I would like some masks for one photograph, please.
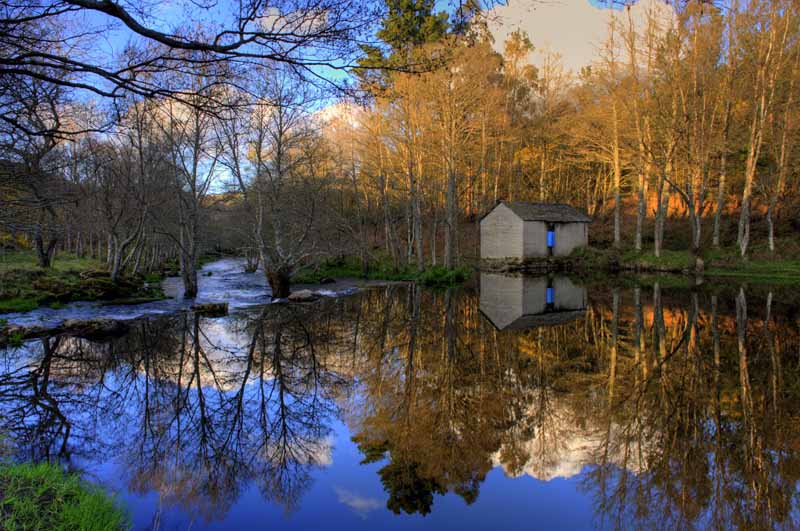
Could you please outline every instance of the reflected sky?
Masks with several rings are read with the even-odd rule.
[[[427,290],[410,286],[392,286],[310,304],[242,308],[223,318],[205,318],[184,312],[139,319],[126,336],[104,342],[61,336],[28,342],[21,348],[0,351],[0,429],[6,451],[19,460],[57,460],[114,493],[130,512],[134,529],[429,529],[577,529],[796,528],[800,453],[800,384],[800,338],[796,308],[768,288],[666,289],[657,283],[635,287],[589,286],[561,277],[530,279],[480,278],[480,289]],[[570,319],[538,318],[569,311]]]

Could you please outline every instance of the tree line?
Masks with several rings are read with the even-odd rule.
[[[557,53],[545,52],[536,66],[531,61],[535,43],[524,32],[514,31],[497,52],[492,36],[490,12],[472,3],[461,4],[448,16],[428,0],[387,1],[375,37],[365,44],[354,36],[358,28],[355,4],[342,5],[341,33],[314,33],[311,19],[304,23],[306,55],[270,54],[261,29],[233,56],[201,35],[172,37],[132,28],[152,58],[127,59],[133,80],[109,79],[97,65],[29,64],[29,57],[61,54],[60,46],[77,38],[72,12],[100,9],[91,2],[63,2],[63,11],[6,6],[2,50],[7,64],[25,63],[3,72],[1,98],[6,118],[0,124],[0,224],[6,246],[17,239],[34,247],[41,266],[48,267],[58,249],[105,259],[112,277],[157,269],[170,260],[178,263],[188,297],[197,293],[197,267],[202,253],[221,248],[244,255],[251,272],[261,266],[275,296],[285,296],[297,270],[326,258],[357,255],[365,272],[377,262],[401,268],[453,267],[477,254],[476,220],[501,199],[569,203],[594,215],[593,242],[660,256],[665,249],[688,249],[697,257],[710,248],[736,248],[740,257],[751,256],[754,243],[776,254],[779,238],[791,235],[797,200],[797,91],[800,21],[793,1],[733,1],[720,6],[700,1],[617,5],[608,11],[608,28],[594,61],[576,74],[565,70]],[[339,87],[332,93],[321,68],[350,69],[352,85],[328,75]],[[8,43],[24,26],[31,36],[23,50]],[[339,55],[326,62],[313,50],[325,43]],[[103,94],[83,86],[91,75],[100,75]],[[129,29],[130,14],[100,12]],[[236,15],[245,27],[259,17],[249,12]],[[332,96],[357,96],[332,104]],[[51,29],[63,41],[43,37]]]
[[[661,256],[665,247],[701,255],[705,250],[726,247],[747,259],[755,242],[775,254],[777,237],[794,235],[797,198],[797,88],[800,28],[796,2],[735,1],[721,5],[695,0],[686,2],[647,2],[634,11],[632,3],[615,3],[616,9],[610,10],[605,40],[599,44],[595,59],[578,73],[567,72],[558,54],[544,50],[537,65],[530,64],[535,45],[525,32],[513,31],[498,54],[484,20],[477,16],[466,32],[440,25],[433,11],[420,26],[429,32],[422,38],[395,20],[387,19],[378,35],[388,43],[392,52],[369,60],[393,64],[397,56],[412,55],[434,66],[426,73],[393,73],[367,78],[373,98],[368,105],[352,109],[340,127],[355,147],[349,152],[364,190],[360,203],[371,210],[374,223],[382,223],[386,250],[394,260],[453,266],[460,254],[476,255],[474,220],[500,200],[564,202],[586,209],[594,218],[593,241]],[[757,231],[761,241],[754,241],[750,231]]]

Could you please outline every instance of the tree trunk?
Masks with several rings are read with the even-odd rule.
[[[430,261],[432,266],[437,266],[437,238],[438,226],[439,222],[436,213],[436,209],[433,209],[433,218],[431,224],[430,249]]]
[[[415,193],[414,208],[414,232],[415,252],[417,256],[417,268],[420,272],[424,270],[424,251],[422,233],[422,222],[421,207],[418,193]]]
[[[660,257],[663,244],[664,225],[665,209],[663,205],[664,201],[664,196],[665,180],[663,175],[660,175],[659,182],[657,187],[656,198],[657,203],[656,208],[654,227],[654,254],[656,257]]]
[[[110,278],[112,282],[116,282],[118,279],[121,267],[122,257],[122,250],[115,236],[111,241],[113,244],[113,252],[111,256],[111,261],[109,265]]]
[[[745,182],[742,195],[742,202],[738,230],[737,242],[739,246],[741,258],[745,258],[748,249],[750,233],[752,192],[765,131],[766,123],[770,113],[775,92],[777,76],[781,69],[782,58],[789,26],[790,16],[784,15],[786,21],[781,40],[778,40],[778,3],[772,3],[773,10],[771,14],[772,20],[768,36],[768,41],[764,43],[764,52],[760,59],[754,93],[755,104],[749,136],[748,151],[745,170]]]
[[[37,227],[34,241],[37,254],[37,261],[40,268],[50,268],[56,245],[58,242],[57,238],[51,239],[46,246],[42,234],[41,228]]]
[[[620,189],[621,185],[621,167],[617,109],[616,102],[612,102],[613,128],[613,136],[612,140],[613,144],[613,149],[614,193],[614,249],[621,249],[621,193]]]
[[[636,251],[642,251],[642,236],[643,226],[646,215],[646,192],[645,187],[646,179],[643,167],[639,172],[638,186],[637,209],[636,229],[634,245]]]
[[[717,197],[717,204],[714,221],[713,234],[713,240],[712,244],[714,248],[719,248],[720,244],[721,218],[723,213],[725,200],[726,170],[726,155],[724,150],[721,157],[721,170],[719,178]]]
[[[181,274],[184,287],[184,298],[196,298],[198,291],[198,280],[196,268],[190,266],[182,265],[182,269]],[[186,264],[183,260],[181,264]]]
[[[396,238],[391,216],[387,188],[386,177],[381,166],[380,173],[380,177],[381,199],[383,210],[384,231],[385,235],[387,249],[391,257],[393,270],[396,271],[399,269],[399,260],[398,251],[396,245]]]
[[[286,298],[290,295],[290,285],[291,283],[290,276],[286,271],[280,270],[271,270],[266,272],[268,282],[271,289],[272,297],[273,299]]]
[[[198,292],[197,266],[194,248],[194,242],[182,238],[181,248],[179,252],[180,271],[184,289],[184,298],[195,298]]]
[[[446,233],[445,232],[444,267],[452,269],[455,265],[455,244],[457,217],[457,210],[456,183],[455,172],[451,167],[448,172],[448,184],[446,196],[447,210],[445,227]],[[451,160],[449,164],[453,164]]]
[[[257,271],[260,260],[259,254],[251,249],[246,249],[245,254],[246,260],[244,269],[245,273],[253,273]]]

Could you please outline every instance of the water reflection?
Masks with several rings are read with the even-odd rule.
[[[97,464],[117,463],[127,493],[158,496],[144,508],[149,528],[161,527],[161,510],[176,507],[196,524],[225,520],[250,488],[259,492],[244,508],[253,516],[269,503],[291,513],[321,513],[323,506],[308,494],[324,476],[337,485],[354,470],[333,466],[333,451],[352,437],[364,467],[373,466],[385,499],[361,498],[335,485],[336,496],[365,518],[384,502],[389,514],[436,514],[438,509],[470,529],[491,470],[500,469],[508,479],[498,486],[506,492],[532,488],[523,476],[556,486],[555,477],[575,483],[568,499],[592,501],[582,525],[653,529],[797,527],[800,427],[797,420],[800,337],[796,312],[768,291],[707,292],[643,287],[586,290],[569,281],[483,275],[480,296],[466,289],[437,292],[395,286],[317,305],[278,305],[221,319],[203,319],[188,313],[139,322],[128,336],[104,343],[66,337],[49,338],[0,354],[0,426],[22,459],[59,459],[76,467],[106,470]],[[570,318],[545,326],[532,316],[569,313]],[[464,500],[458,507],[437,502],[444,495]],[[344,422],[345,439],[334,428]],[[548,305],[547,286],[555,289]]]
[[[480,276],[480,310],[498,330],[513,329],[522,330],[539,326],[549,326],[566,323],[581,316],[587,305],[587,292],[585,287],[575,284],[570,278],[562,276],[545,276],[535,277],[506,275],[482,272]]]

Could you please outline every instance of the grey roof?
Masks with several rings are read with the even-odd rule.
[[[510,209],[521,219],[525,221],[539,221],[559,223],[589,223],[593,220],[581,211],[567,204],[549,203],[507,202],[501,202]]]
[[[510,323],[501,327],[490,318],[484,311],[479,312],[499,331],[506,330],[523,330],[540,327],[545,327],[566,324],[579,318],[585,316],[585,310],[572,310],[568,311],[553,311],[537,314],[527,314],[519,317]]]

